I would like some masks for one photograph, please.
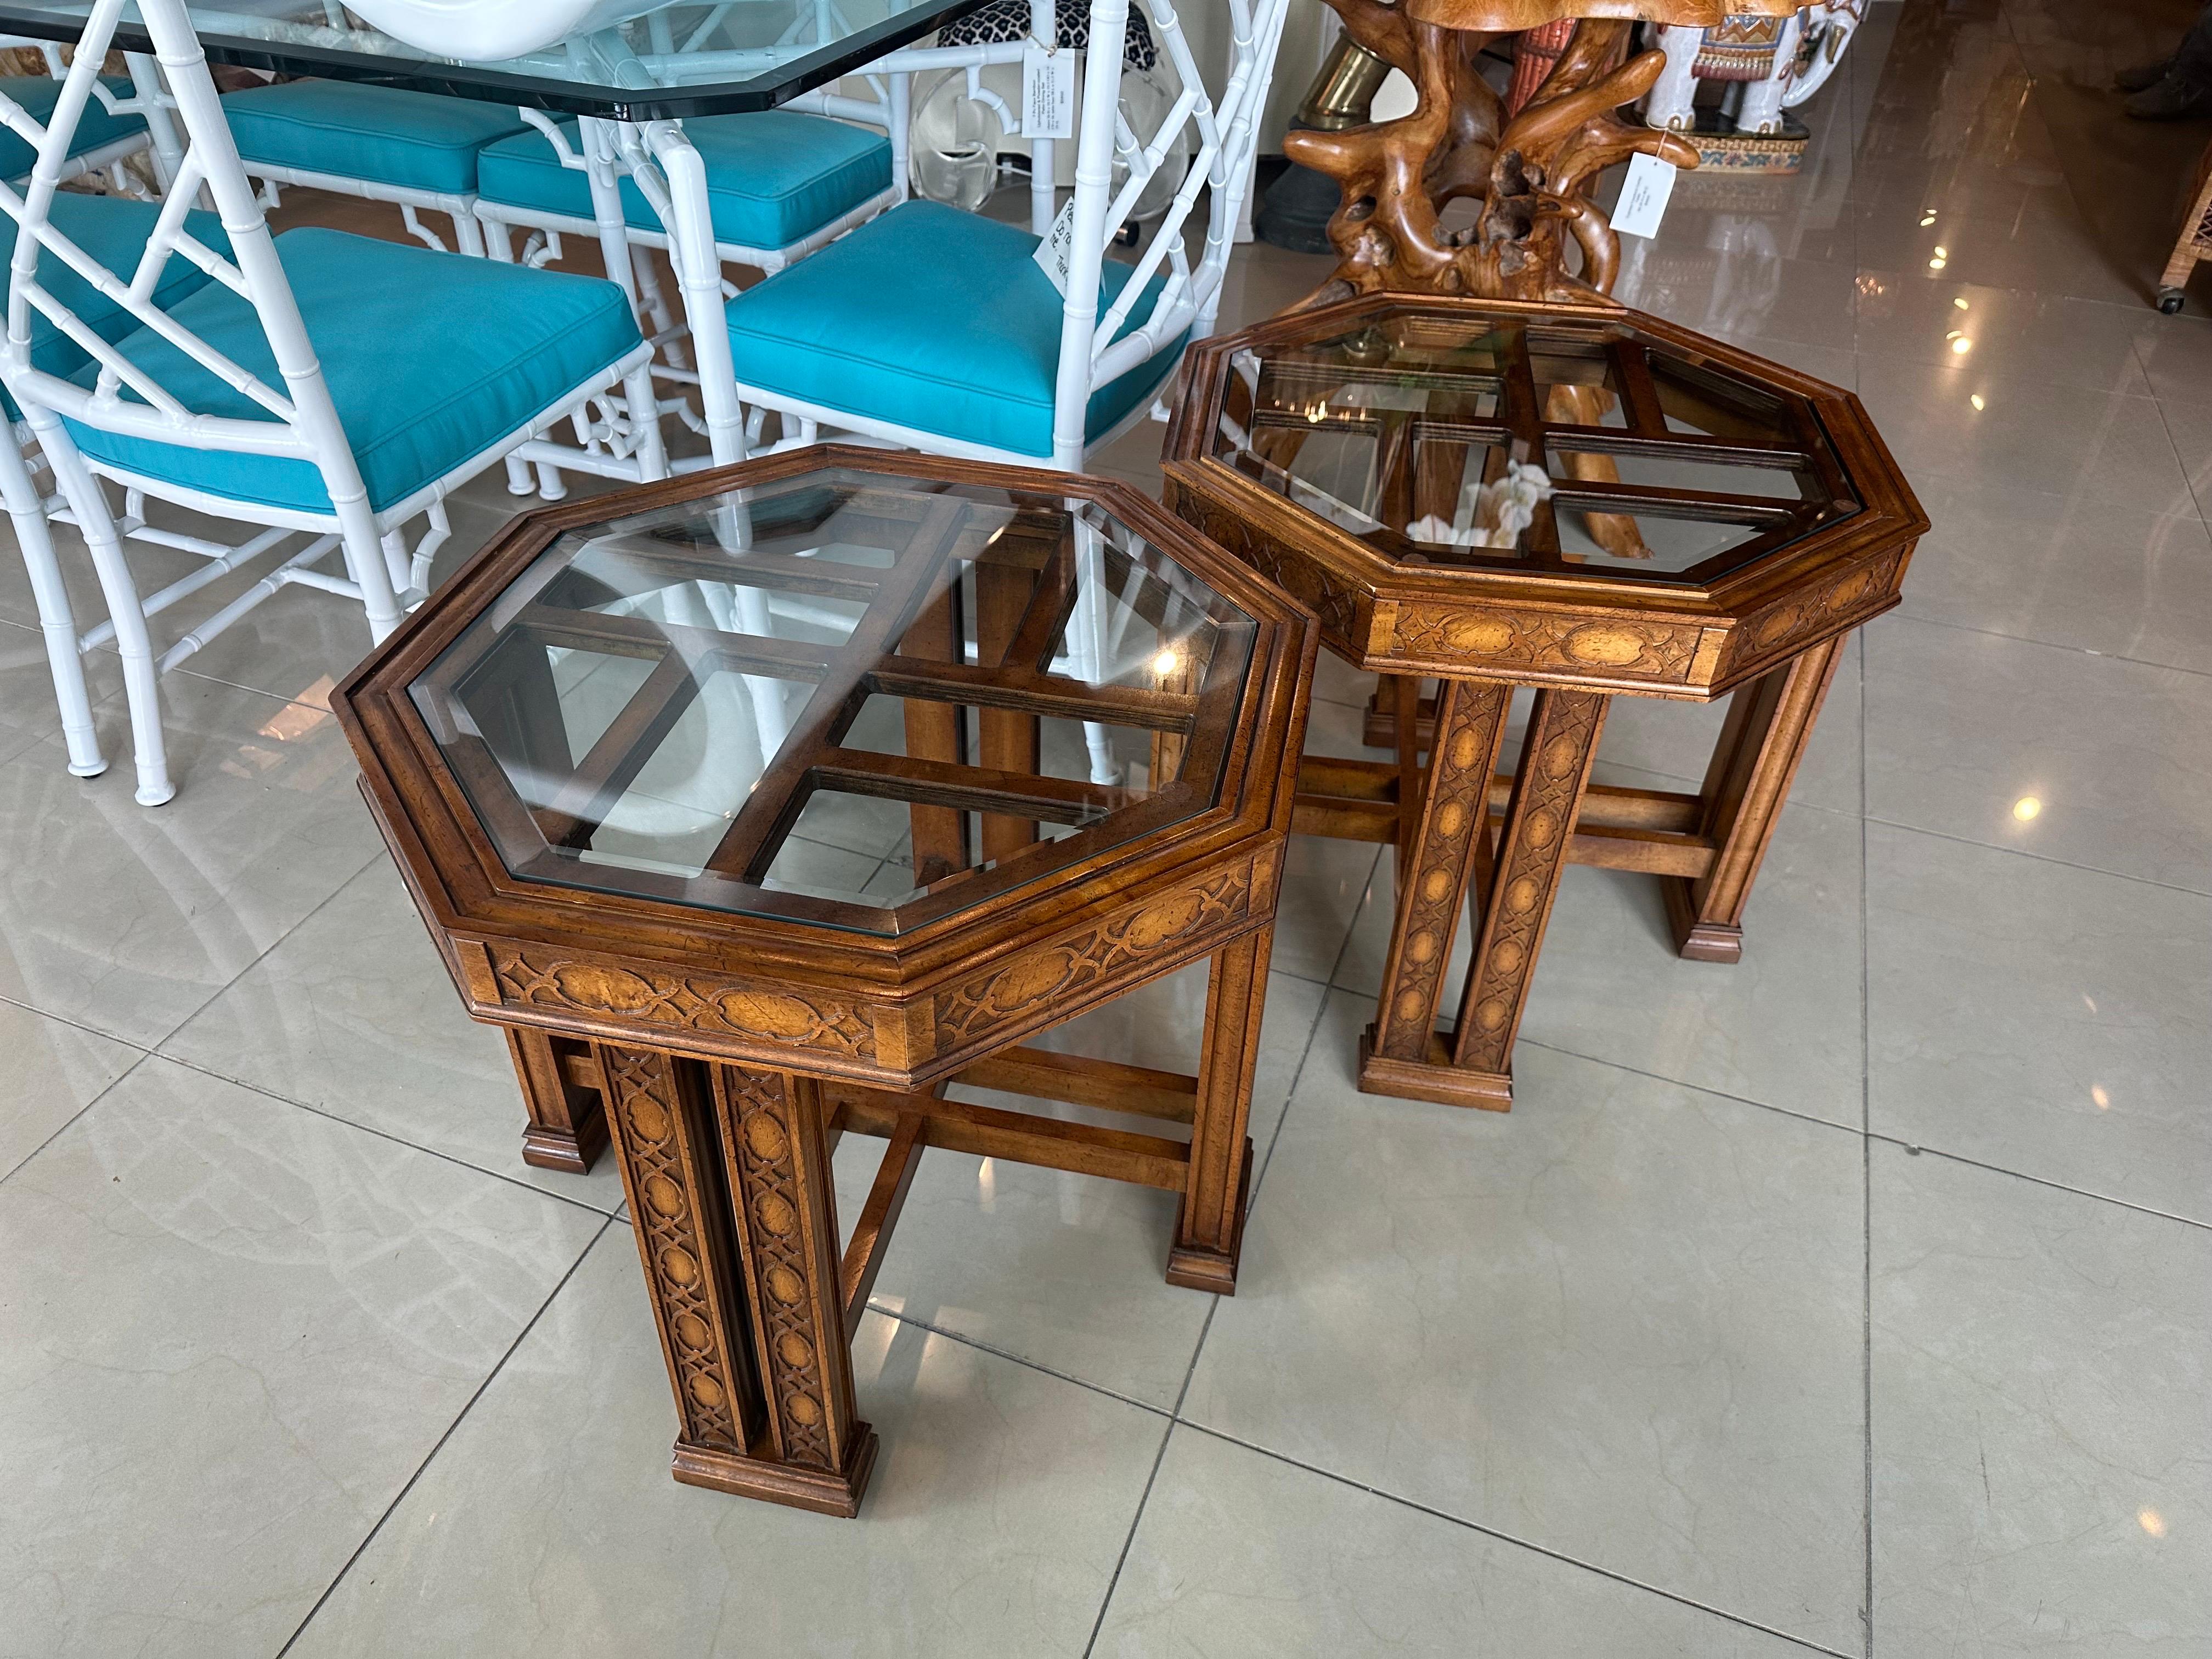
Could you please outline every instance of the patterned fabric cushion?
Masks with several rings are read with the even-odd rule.
[[[1012,42],[1027,38],[1030,29],[1030,0],[991,0],[989,3],[939,31],[939,44],[946,46]],[[1055,0],[1056,46],[1086,51],[1091,14],[1087,0]],[[1124,40],[1124,61],[1128,66],[1141,70],[1151,70],[1158,61],[1158,51],[1143,14],[1133,5],[1128,12]]]

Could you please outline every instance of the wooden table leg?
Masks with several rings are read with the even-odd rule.
[[[1436,981],[1449,949],[1459,902],[1454,896],[1449,921],[1431,907],[1449,891],[1450,866],[1424,853],[1404,896],[1376,1031],[1364,1048],[1360,1086],[1365,1091],[1498,1110],[1510,1108],[1510,1053],[1609,702],[1606,694],[1546,688],[1538,692],[1483,903],[1473,958],[1448,1054],[1429,1024],[1427,1056],[1411,1054],[1417,1019],[1432,1022]],[[1449,797],[1440,782],[1432,784],[1430,821],[1441,830]],[[1439,746],[1448,762],[1456,738],[1439,707]],[[1462,744],[1459,750],[1473,760],[1477,744]],[[1464,871],[1475,859],[1472,847],[1464,854]]]
[[[599,1045],[612,1127],[680,1419],[672,1471],[682,1482],[848,1517],[855,1514],[877,1454],[875,1433],[856,1417],[839,1283],[835,1211],[817,1085],[778,1072],[703,1064],[652,1051]]]
[[[1179,1210],[1166,1277],[1171,1285],[1233,1296],[1253,1170],[1249,1113],[1259,1048],[1273,933],[1272,925],[1213,953],[1211,962],[1187,1188]]]
[[[1814,647],[1735,692],[1701,792],[1705,805],[1700,832],[1717,848],[1712,869],[1703,878],[1662,877],[1667,911],[1679,954],[1690,959],[1733,964],[1743,951],[1741,920],[1751,890],[1844,647],[1847,635]]]
[[[1472,1087],[1489,1094],[1501,1109],[1511,1103],[1510,1055],[1583,793],[1611,698],[1603,693],[1547,688],[1536,694],[1497,854],[1497,862],[1463,996],[1454,1044],[1453,1062]]]
[[[561,1064],[564,1053],[583,1050],[585,1044],[535,1031],[503,1028],[528,1112],[528,1123],[523,1140],[523,1161],[533,1166],[580,1174],[587,1172],[607,1140],[607,1129],[599,1094],[570,1081]]]
[[[1419,825],[1399,860],[1398,903],[1376,1022],[1362,1037],[1358,1086],[1365,1092],[1432,1099],[1437,1087],[1456,1087],[1435,1020],[1443,977],[1470,880],[1486,846],[1488,792],[1511,703],[1511,687],[1498,682],[1445,680],[1439,690],[1437,728]]]

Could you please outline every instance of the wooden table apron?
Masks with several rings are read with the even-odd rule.
[[[1913,543],[1927,522],[1862,410],[1845,398],[1843,443],[1863,497],[1858,512],[1797,551],[1789,547],[1704,593],[1494,574],[1471,587],[1436,568],[1378,567],[1342,532],[1210,456],[1208,432],[1226,393],[1230,356],[1310,328],[1316,338],[1372,319],[1379,297],[1281,317],[1206,344],[1187,368],[1187,392],[1167,441],[1165,500],[1199,530],[1316,608],[1329,649],[1381,677],[1364,733],[1369,744],[1396,748],[1395,764],[1307,755],[1300,769],[1293,831],[1393,844],[1397,854],[1397,905],[1376,1023],[1363,1038],[1359,1085],[1367,1091],[1504,1110],[1512,1100],[1510,1056],[1563,868],[1574,862],[1659,877],[1677,950],[1690,959],[1730,963],[1741,958],[1746,903],[1850,632],[1893,605]],[[1732,698],[1701,789],[1695,793],[1592,785],[1589,775],[1612,697],[1626,694],[1698,702]],[[1438,1028],[1446,969],[1470,896],[1475,918],[1471,965],[1448,1030]],[[1611,307],[1414,300],[1410,303],[1528,317],[1626,317]],[[1510,775],[1498,769],[1514,690],[1535,688],[1521,765]],[[1761,366],[1783,386],[1818,386],[1778,366]],[[1650,409],[1634,412],[1633,431],[1659,430]],[[1659,339],[1698,337],[1642,318]],[[1440,682],[1436,699],[1419,696],[1426,678]]]
[[[1393,846],[1398,896],[1376,1022],[1361,1037],[1359,1085],[1366,1092],[1504,1111],[1512,1103],[1510,1057],[1560,877],[1569,863],[1637,872],[1659,878],[1676,950],[1687,959],[1731,964],[1741,957],[1745,907],[1848,636],[1843,630],[1820,639],[1736,689],[1698,793],[1591,784],[1589,775],[1611,700],[1626,687],[1538,684],[1516,771],[1498,769],[1515,690],[1528,680],[1452,676],[1445,664],[1425,664],[1422,675],[1382,675],[1367,741],[1398,750],[1395,764],[1306,755],[1303,757],[1292,831]],[[1255,537],[1176,477],[1171,465],[1167,499],[1211,536],[1253,552]],[[1437,1029],[1444,980],[1462,916],[1471,908],[1476,921],[1471,962],[1449,1031]],[[1325,630],[1324,641],[1356,666],[1364,659]],[[1419,696],[1423,676],[1439,678],[1437,697]]]
[[[848,1516],[856,1512],[877,1447],[854,1403],[849,1346],[922,1152],[932,1146],[1176,1192],[1181,1200],[1166,1268],[1170,1283],[1233,1294],[1250,1172],[1248,1121],[1273,927],[1318,635],[1310,614],[1125,488],[1059,474],[825,447],[529,514],[349,676],[332,700],[363,766],[362,791],[472,1015],[504,1029],[530,1112],[524,1156],[541,1166],[583,1170],[605,1145],[616,1149],[680,1420],[673,1472],[684,1481]],[[1242,611],[1258,628],[1224,754],[1218,797],[1197,816],[1077,859],[1055,877],[996,892],[986,871],[980,903],[921,921],[906,941],[519,880],[509,873],[407,692],[440,653],[561,532],[606,516],[834,465],[1091,498]],[[1200,960],[1210,973],[1198,1073],[1188,1075],[1048,1052],[1027,1039]],[[1190,1126],[1188,1139],[949,1101],[943,1093],[952,1082]],[[842,1251],[830,1158],[844,1133],[883,1137],[888,1151]],[[1002,716],[1027,694],[994,693]]]

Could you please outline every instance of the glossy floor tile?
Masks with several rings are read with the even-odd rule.
[[[2212,892],[2212,753],[2201,740],[2212,721],[2212,677],[1892,615],[1867,628],[1867,812],[1875,819],[2191,890]]]
[[[530,1182],[611,1212],[623,1202],[619,1177],[610,1159],[583,1178],[532,1168],[519,1157],[525,1117],[507,1048],[498,1031],[471,1021],[390,858],[380,855],[161,1044],[161,1052],[199,1068],[507,1177]]]
[[[1193,1422],[1341,1477],[1828,1647],[1856,1643],[1861,1632],[1863,1469],[1858,1383],[1862,1331],[1860,1140],[1851,1133],[1528,1045],[1516,1054],[1517,1104],[1510,1116],[1373,1098],[1353,1091],[1350,1060],[1364,1000],[1338,993],[1291,1103],[1249,1230],[1241,1293],[1217,1311],[1182,1410]]]
[[[610,1231],[386,1523],[292,1650],[295,1655],[599,1656],[623,1651],[701,1655],[1081,1655],[1169,1425],[1160,1415],[877,1314],[865,1317],[854,1345],[859,1409],[882,1439],[864,1524],[727,1498],[676,1484],[666,1474],[675,1421],[631,1242]]]
[[[95,780],[72,778],[58,744],[41,743],[0,765],[0,924],[9,946],[0,963],[0,995],[148,1047],[165,1038],[370,861],[381,845],[359,801],[353,759],[328,712],[202,680],[172,676],[163,689],[172,766],[189,785],[157,812],[137,805],[127,755]],[[117,702],[96,710],[112,744],[125,722]]]
[[[0,1531],[0,1593],[8,1652],[52,1656],[275,1653],[603,1225],[604,1218],[157,1059],[150,1060],[0,1187],[0,1485],[9,1495]]]
[[[2200,1017],[2212,1004],[2212,899],[1881,824],[1868,825],[1868,1121],[1874,1132],[2212,1225],[2212,1026]]]
[[[1222,1656],[1272,1654],[1432,1656],[1434,1659],[1518,1659],[1528,1654],[1634,1654],[1640,1659],[1790,1659],[1811,1649],[1624,1583],[1187,1426],[1177,1426],[1163,1460],[1093,1653],[1139,1659],[1162,1655]]]
[[[469,1020],[360,801],[327,696],[368,641],[347,605],[288,589],[166,680],[178,799],[136,806],[115,655],[88,659],[108,773],[70,778],[26,574],[0,556],[0,1659],[663,1654],[1230,1659],[1502,1658],[2212,1659],[2212,270],[2171,319],[2151,308],[2180,190],[2212,125],[2125,122],[2108,77],[2171,46],[2195,0],[1880,0],[1804,120],[1812,135],[1796,175],[1682,174],[1658,237],[1623,240],[1620,298],[1860,395],[1930,515],[1899,605],[1848,647],[1748,908],[1741,964],[1678,960],[1653,879],[1576,868],[1561,888],[1502,1115],[1360,1095],[1352,1071],[1388,944],[1395,860],[1376,845],[1292,840],[1252,1103],[1255,1192],[1233,1299],[1164,1283],[1174,1195],[933,1149],[924,1158],[854,1343],[859,1400],[883,1447],[861,1519],[842,1522],[678,1486],[668,1473],[675,1419],[613,1162],[577,1178],[521,1164],[522,1109],[502,1042]],[[1204,975],[1192,969],[1036,1040],[1045,1046],[1178,1069],[1194,1066]],[[1623,697],[1610,714],[1599,780],[1675,791],[1698,784],[1726,709]],[[799,830],[815,876],[876,892],[903,881],[904,817],[849,800]],[[1233,329],[1310,295],[1333,262],[1253,245],[1231,259],[1218,320]],[[1310,750],[1362,758],[1371,677],[1323,653]],[[496,471],[455,494],[445,577],[526,507]],[[391,209],[292,191],[282,219],[403,236]],[[1092,468],[1156,492],[1164,426],[1140,420]],[[854,1133],[837,1152],[839,1214],[851,1226],[882,1145]],[[58,534],[80,628],[104,606],[68,529]],[[165,642],[252,580],[236,574],[155,623]],[[171,550],[130,551],[149,588],[192,567]]]
[[[1870,1151],[1874,1638],[1875,1653],[2009,1656],[2201,1655],[2212,1649],[2212,1231],[1877,1142]]]
[[[0,1179],[34,1153],[144,1057],[142,1051],[88,1030],[9,1003],[0,1003],[0,1053],[8,1055],[12,1085],[0,1094]]]
[[[2194,511],[2158,514],[2017,486],[1932,477],[1920,479],[1917,490],[1935,526],[1917,548],[1900,609],[1904,616],[2164,666],[2212,674],[2212,535]]]

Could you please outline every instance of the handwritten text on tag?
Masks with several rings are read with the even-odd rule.
[[[1063,297],[1066,295],[1072,259],[1074,204],[1072,199],[1059,213],[1035,252],[1034,258]]]

